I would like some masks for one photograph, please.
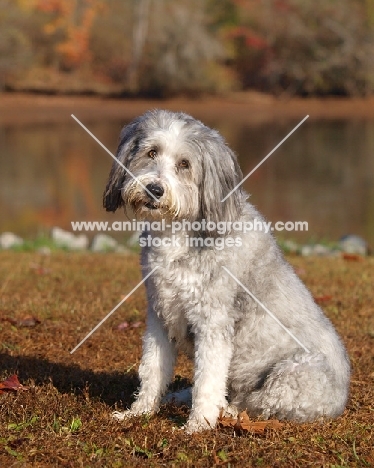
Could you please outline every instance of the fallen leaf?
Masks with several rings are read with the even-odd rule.
[[[114,327],[112,328],[115,330],[123,330],[127,328],[137,328],[141,326],[143,322],[139,321],[131,323],[125,321]]]
[[[331,295],[323,295],[325,296],[320,296],[314,297],[315,302],[319,304],[322,304],[331,301],[332,297]]]
[[[221,427],[234,427],[237,421],[237,418],[231,417],[226,417],[220,416],[218,420],[219,423]]]
[[[342,256],[343,259],[347,261],[363,261],[363,257],[362,257],[359,255],[355,254],[343,253]]]
[[[37,317],[33,316],[29,315],[31,316],[26,316],[21,319],[17,320],[17,324],[15,324],[19,327],[33,327],[41,323],[41,322]]]
[[[5,392],[6,391],[28,390],[28,387],[24,386],[20,383],[16,374],[14,374],[9,377],[0,383],[0,394]]]
[[[263,433],[266,429],[270,428],[274,429],[278,429],[284,425],[277,420],[251,421],[246,411],[242,411],[236,418],[229,416],[223,416],[223,412],[221,409],[220,415],[218,419],[218,425],[221,427],[231,427],[238,431],[244,431],[258,433]]]
[[[125,321],[121,323],[115,327],[113,328],[117,330],[122,330],[128,328],[129,326],[128,322],[126,321]]]
[[[17,320],[14,319],[10,317],[2,317],[1,316],[0,321],[12,323],[10,324],[15,325],[17,324]]]
[[[38,318],[34,316],[29,315],[19,319],[14,319],[10,317],[4,317],[0,318],[0,321],[8,322],[12,324],[12,325],[20,328],[23,327],[33,327],[37,325],[42,322],[38,319]]]
[[[140,321],[139,321],[132,323],[130,326],[133,328],[137,328],[141,326],[142,324],[142,322]]]

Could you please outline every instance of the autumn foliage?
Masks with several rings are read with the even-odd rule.
[[[85,61],[89,61],[91,56],[90,47],[90,35],[94,20],[97,14],[102,8],[102,1],[98,0],[85,0],[79,12],[76,0],[36,0],[34,7],[36,10],[48,14],[51,19],[44,24],[44,32],[48,35],[58,34],[60,30],[63,34],[63,39],[57,43],[55,49],[57,54],[60,58],[62,66],[67,69],[76,68]]]
[[[107,92],[155,95],[161,96],[180,93],[222,92],[252,88],[278,94],[324,95],[329,94],[358,95],[372,94],[374,90],[374,9],[371,2],[358,0],[265,0],[162,0],[110,0],[1,0],[2,10],[0,17],[0,85],[15,89],[36,89],[40,91],[68,92],[70,88],[80,92],[95,89],[95,83],[105,83]]]

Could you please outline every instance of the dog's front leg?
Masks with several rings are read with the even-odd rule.
[[[147,327],[143,342],[143,352],[141,362],[139,369],[139,375],[141,383],[137,398],[129,410],[122,412],[117,411],[113,413],[113,417],[120,420],[137,415],[157,412],[161,399],[172,377],[175,363],[176,351],[174,343],[169,339],[166,331],[161,321],[153,310],[149,310],[147,320]]]
[[[227,407],[226,394],[227,380],[229,367],[232,353],[232,342],[231,335],[228,331],[229,327],[213,325],[207,323],[205,327],[199,326],[195,333],[195,361],[194,384],[192,394],[192,408],[190,416],[185,429],[190,433],[214,427],[218,418],[220,409]]]

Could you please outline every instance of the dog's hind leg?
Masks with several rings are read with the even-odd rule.
[[[147,327],[143,343],[143,353],[139,370],[139,375],[141,382],[139,392],[135,401],[129,410],[122,412],[116,411],[111,415],[116,419],[121,420],[136,415],[148,413],[153,413],[158,410],[162,396],[171,380],[173,373],[176,355],[176,351],[174,343],[168,337],[167,333],[160,320],[152,309],[148,312]]]
[[[240,407],[246,407],[251,416],[260,416],[265,418],[274,417],[302,422],[315,420],[321,417],[335,417],[343,412],[347,397],[346,382],[339,381],[323,354],[315,354],[299,353],[288,359],[282,360],[273,366],[264,380],[261,387],[249,394],[247,398],[240,403]]]

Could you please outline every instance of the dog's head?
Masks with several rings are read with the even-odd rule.
[[[244,194],[239,187],[223,204],[221,200],[242,180],[242,174],[235,155],[228,147],[219,133],[209,128],[189,115],[160,110],[148,112],[123,128],[116,156],[118,161],[113,163],[103,200],[103,204],[107,211],[114,211],[121,206],[131,207],[138,219],[158,219],[165,218],[171,220],[183,219],[194,220],[204,219],[208,222],[233,221],[239,218]]]

